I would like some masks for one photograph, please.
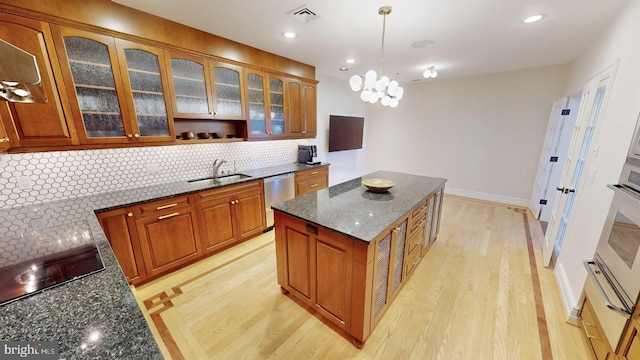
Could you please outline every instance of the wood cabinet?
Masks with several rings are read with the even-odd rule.
[[[68,94],[71,100],[72,115],[76,123],[81,144],[99,144],[144,142],[175,141],[172,123],[172,114],[167,105],[167,76],[162,65],[162,52],[158,49],[113,38],[105,35],[57,26],[52,26],[58,57],[62,65],[62,73]]]
[[[582,327],[588,343],[591,347],[595,356],[596,360],[614,360],[615,355],[608,342],[602,329],[602,327],[597,318],[594,311],[589,298],[585,294],[579,315]]]
[[[300,299],[322,314],[343,330],[350,331],[352,310],[351,298],[353,282],[359,280],[352,277],[354,254],[354,240],[328,231],[292,217],[284,216],[279,212],[275,212],[276,222],[280,230],[276,234],[276,246],[278,250],[288,261],[278,261],[278,281],[282,286],[284,292],[292,292]]]
[[[138,236],[148,278],[168,272],[198,258],[201,253],[201,248],[196,211],[192,196],[184,196],[152,202],[144,205],[134,207],[136,232]]]
[[[259,180],[201,192],[197,194],[197,207],[201,225],[200,229],[203,253],[211,253],[243,240],[261,233],[266,227],[266,221],[264,209],[264,198],[263,181]]]
[[[78,143],[76,131],[71,120],[70,106],[65,88],[61,85],[61,79],[55,77],[60,73],[58,61],[54,54],[53,38],[47,23],[21,17],[0,13],[0,39],[5,41],[35,56],[41,79],[41,89],[47,101],[46,103],[18,103],[0,102],[0,117],[8,134],[0,134],[0,149],[8,150],[9,139],[13,148],[28,147],[73,145]]]
[[[317,132],[316,88],[315,84],[294,80],[288,80],[286,84],[288,105],[287,108],[287,116],[289,124],[288,133],[294,136],[305,137],[315,137]]]
[[[307,170],[297,172],[294,174],[295,190],[295,196],[298,196],[324,188],[328,187],[328,166],[320,166],[322,167],[317,167]]]
[[[618,352],[619,359],[624,360],[640,360],[640,320],[638,312],[636,312],[630,321],[626,331],[623,336],[623,339],[620,348]]]
[[[276,243],[276,254],[278,281],[284,293],[290,293],[314,309],[348,335],[357,347],[362,347],[365,340],[369,336],[412,273],[424,254],[422,250],[427,223],[437,221],[428,217],[429,199],[435,204],[437,193],[442,193],[443,186],[426,197],[410,212],[401,217],[370,242],[355,240],[338,232],[303,220],[280,211],[274,211]]]
[[[139,241],[138,241],[133,220],[134,213],[126,208],[121,208],[106,212],[98,213],[97,217],[128,282],[134,285],[139,283],[147,278],[147,277]]]
[[[11,147],[10,141],[8,137],[3,124],[1,120],[0,123],[0,153],[3,153],[10,149]],[[0,115],[0,120],[2,119]]]

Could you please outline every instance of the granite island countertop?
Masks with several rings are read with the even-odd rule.
[[[0,341],[58,341],[60,359],[106,358],[111,359],[162,359],[162,355],[140,310],[104,233],[95,215],[96,211],[106,210],[159,199],[300,171],[316,166],[295,163],[239,172],[250,176],[232,183],[216,185],[181,181],[118,191],[9,209],[0,210],[0,222],[3,230],[0,236],[0,268],[9,263],[28,260],[41,250],[43,236],[58,232],[63,228],[72,232],[89,231],[98,248],[105,268],[97,272],[48,289],[0,306]],[[329,165],[324,163],[317,166]]]
[[[446,179],[422,176],[386,171],[378,171],[318,191],[300,196],[282,203],[271,206],[274,210],[290,215],[311,223],[333,230],[358,240],[368,243],[374,239],[391,224],[407,213],[433,192],[444,186]],[[384,193],[376,193],[368,191],[366,187],[361,184],[362,179],[382,179],[394,181],[396,185]]]

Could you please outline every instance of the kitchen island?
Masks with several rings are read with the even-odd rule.
[[[278,282],[283,293],[293,296],[333,324],[335,329],[361,347],[430,246],[437,237],[445,179],[383,171],[379,171],[313,193],[307,194],[274,206]],[[396,185],[386,192],[378,193],[369,191],[361,183],[363,179],[383,179],[393,181]]]

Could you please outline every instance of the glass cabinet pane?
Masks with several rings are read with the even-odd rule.
[[[247,75],[247,81],[248,93],[250,130],[252,134],[266,134],[266,127],[265,104],[264,90],[263,77],[259,75],[251,73]]]
[[[284,121],[284,108],[283,85],[283,81],[273,78],[270,81],[270,99],[271,121],[271,134],[283,134],[285,130]]]
[[[125,54],[128,72],[137,120],[141,136],[169,136],[169,128],[158,58],[155,54],[143,50],[135,49],[126,49]]]
[[[209,109],[205,80],[204,65],[190,60],[175,58],[170,60],[175,95],[176,97],[176,112],[186,114],[209,114]]]
[[[69,61],[75,88],[87,137],[124,137],[125,133],[123,121],[118,100],[108,47],[102,43],[82,37],[69,36],[64,38],[65,47]]]
[[[242,116],[241,90],[240,85],[240,73],[235,70],[223,67],[213,67],[214,77],[214,81],[216,104],[216,116],[220,118],[227,116],[239,117]]]

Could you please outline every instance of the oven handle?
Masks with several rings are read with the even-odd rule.
[[[632,311],[628,310],[628,309],[617,306],[612,303],[602,287],[593,270],[589,265],[592,264],[598,266],[594,261],[585,260],[583,263],[589,274],[593,279],[601,296],[604,300],[605,305],[609,308],[613,310],[617,311],[628,316],[632,315]]]

